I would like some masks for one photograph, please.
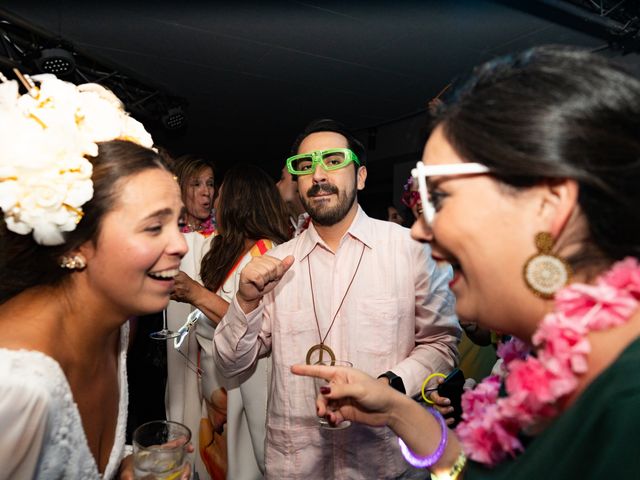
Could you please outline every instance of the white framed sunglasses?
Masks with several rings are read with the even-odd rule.
[[[415,168],[410,172],[415,181],[417,181],[423,210],[423,214],[427,224],[432,224],[436,213],[435,208],[430,198],[426,182],[426,177],[437,176],[451,176],[475,174],[490,173],[489,168],[484,165],[477,163],[463,163],[449,164],[425,165],[422,161],[418,161]]]

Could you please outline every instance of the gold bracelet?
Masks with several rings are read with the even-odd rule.
[[[448,473],[441,474],[437,475],[431,472],[431,480],[456,480],[465,468],[467,461],[467,457],[462,450]]]

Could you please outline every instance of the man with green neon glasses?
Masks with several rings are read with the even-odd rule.
[[[287,160],[287,169],[293,175],[306,175],[314,173],[317,166],[319,165],[327,171],[331,171],[343,168],[353,161],[357,166],[361,166],[359,159],[353,151],[347,148],[335,148],[333,149],[313,151],[309,153],[291,156]]]
[[[300,200],[317,228],[331,234],[336,233],[341,236],[352,222],[358,209],[357,191],[364,188],[367,174],[365,148],[355,137],[337,122],[321,120],[308,126],[303,133],[298,136],[291,150],[292,155],[286,161],[287,169],[297,181]],[[316,128],[321,129],[326,127],[327,131],[317,131]],[[355,168],[347,168],[351,165]]]
[[[313,222],[297,237],[252,260],[240,273],[238,293],[216,329],[214,340],[217,369],[226,377],[238,377],[253,368],[258,357],[271,354],[272,364],[267,417],[265,451],[266,478],[281,479],[327,478],[372,479],[413,478],[398,448],[397,440],[389,430],[381,433],[357,424],[332,426],[345,429],[333,432],[321,429],[315,414],[315,388],[309,379],[292,375],[289,368],[295,363],[346,360],[392,387],[411,395],[418,393],[425,378],[433,372],[449,372],[455,364],[457,340],[461,332],[454,313],[454,298],[448,287],[449,275],[437,267],[427,248],[410,238],[408,230],[396,224],[370,218],[358,204],[356,193],[364,188],[367,175],[365,149],[355,136],[333,120],[320,120],[311,123],[296,139],[285,165],[297,181],[299,198]]]

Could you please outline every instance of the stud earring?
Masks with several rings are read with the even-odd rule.
[[[84,257],[78,254],[71,256],[62,256],[60,260],[60,267],[65,268],[71,270],[81,270],[86,267],[86,261]]]
[[[538,252],[527,260],[523,268],[523,274],[526,285],[536,296],[547,299],[553,298],[555,293],[569,283],[572,275],[572,270],[569,264],[563,259],[550,252],[554,244],[554,240],[549,232],[539,232],[535,237],[535,242]]]

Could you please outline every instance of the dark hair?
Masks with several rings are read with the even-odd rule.
[[[202,170],[206,168],[211,168],[215,180],[215,171],[214,164],[197,155],[190,154],[186,154],[177,158],[173,161],[172,170],[178,178],[183,202],[186,204],[185,194],[187,190],[188,182]]]
[[[228,273],[244,252],[246,240],[268,239],[276,243],[285,243],[289,238],[288,211],[271,177],[258,167],[252,165],[234,166],[226,172],[223,183],[217,212],[219,223],[220,234],[213,238],[211,249],[202,259],[200,275],[206,288],[216,292],[222,285]]]
[[[348,148],[354,152],[358,158],[361,166],[366,166],[366,151],[364,146],[343,124],[331,119],[316,119],[309,123],[301,133],[296,138],[291,148],[290,155],[296,155],[301,144],[306,137],[313,133],[322,132],[334,132],[346,137]],[[357,170],[358,166],[354,164]]]
[[[563,178],[575,179],[579,186],[579,205],[589,224],[589,238],[585,239],[581,250],[568,260],[576,267],[594,262],[611,262],[629,255],[640,258],[640,82],[623,68],[600,56],[570,47],[547,46],[534,48],[523,53],[489,62],[477,68],[470,79],[436,115],[435,122],[443,127],[443,134],[462,158],[488,166],[496,178],[508,186],[520,189]]]
[[[168,170],[166,163],[154,151],[127,141],[115,140],[98,144],[98,156],[88,158],[93,166],[92,180],[94,193],[92,199],[83,205],[83,217],[74,231],[64,233],[65,244],[53,246],[43,246],[34,241],[32,235],[20,235],[8,230],[4,221],[0,221],[0,304],[28,288],[39,285],[57,285],[69,276],[70,270],[59,267],[60,257],[89,241],[96,243],[104,215],[114,208],[117,204],[119,188],[123,179],[149,169],[159,168]]]

